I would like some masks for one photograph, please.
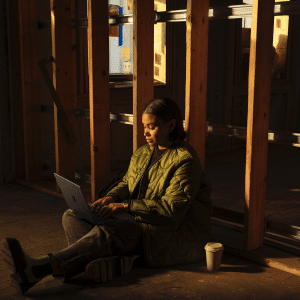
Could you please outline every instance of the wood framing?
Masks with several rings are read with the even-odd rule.
[[[91,175],[91,195],[93,200],[101,186],[108,184],[111,179],[111,160],[110,129],[110,100],[109,77],[109,39],[108,16],[108,0],[88,0],[88,48],[89,70],[89,95],[90,119]]]
[[[248,96],[247,142],[246,152],[245,191],[245,215],[244,250],[252,250],[263,246],[266,185],[267,166],[268,144],[269,109],[270,103],[271,81],[272,55],[273,25],[275,0],[253,0],[252,16],[251,39],[249,71]]]
[[[25,168],[24,145],[23,116],[23,111],[19,108],[22,107],[22,84],[21,80],[20,43],[20,39],[15,37],[20,37],[19,11],[18,0],[8,0],[6,1],[8,12],[9,35],[10,75],[10,80],[11,84],[10,87],[12,118],[12,122],[14,141],[14,151],[15,169],[14,167],[15,178],[25,178]]]
[[[87,73],[88,67],[87,68],[88,63],[87,46],[87,29],[85,28],[77,28],[76,36],[77,42],[78,55],[77,56],[78,66],[78,70],[79,74],[77,74],[77,90],[78,94],[88,93],[88,83],[87,79],[88,75]],[[77,5],[76,10],[76,18],[81,19],[87,18],[87,0],[76,0]]]
[[[144,133],[142,122],[142,112],[145,106],[154,96],[153,68],[154,46],[154,1],[152,0],[143,1],[133,0],[133,152],[139,147],[146,143]]]
[[[206,122],[206,108],[207,86],[208,43],[208,27],[209,19],[208,15],[209,7],[209,0],[198,1],[196,0],[187,0],[187,7],[186,30],[186,93],[185,104],[186,108],[185,115],[185,129],[187,133],[187,139],[197,152],[201,162],[203,170],[205,167],[205,142],[207,129]]]
[[[76,45],[77,43],[76,53],[77,67],[76,65],[77,91],[77,108],[81,109],[84,107],[88,108],[88,58],[87,35],[87,28],[76,28]],[[81,118],[76,118],[77,132],[79,143],[76,144],[76,170],[81,170],[83,165],[83,156],[84,152],[82,143],[80,142],[82,139],[82,127],[85,121]],[[76,5],[75,9],[76,19],[87,19],[87,0],[75,0]]]
[[[37,7],[37,0],[19,0],[20,42],[21,63],[22,81],[23,105],[23,118],[24,140],[25,170],[25,180],[28,182],[36,181],[41,179],[43,170],[42,165],[42,144],[41,121],[40,86],[40,77],[38,65],[39,56],[38,53],[38,30]]]
[[[73,130],[75,126],[74,103],[73,74],[72,38],[71,19],[72,15],[71,6],[71,0],[50,0],[51,16],[52,51],[53,63],[53,83],[69,122]],[[54,105],[55,144],[56,169],[56,173],[72,181],[75,179],[75,150],[74,143],[70,140],[66,134],[61,121],[59,117],[56,105]],[[59,191],[59,187],[57,185],[57,191]]]

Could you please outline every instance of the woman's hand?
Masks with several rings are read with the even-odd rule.
[[[110,204],[111,203],[115,202],[115,199],[111,196],[107,196],[102,198],[101,198],[95,201],[91,206],[91,210],[94,211],[100,211],[102,207],[106,205],[106,206]]]
[[[110,204],[106,206],[106,205],[102,207],[102,209],[98,211],[98,216],[100,217],[107,218],[114,214],[119,213],[124,213],[126,212],[125,207],[126,206],[122,203],[110,203]]]

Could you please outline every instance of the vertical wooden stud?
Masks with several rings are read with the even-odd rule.
[[[10,83],[11,81],[10,91],[12,107],[12,121],[14,141],[14,157],[15,165],[14,170],[15,174],[15,178],[25,178],[25,168],[24,145],[23,115],[22,106],[22,86],[20,53],[20,39],[15,37],[20,37],[19,9],[18,0],[7,0],[6,2],[8,10],[9,34],[9,40],[10,48],[9,46],[10,64]]]
[[[234,42],[235,30],[237,26],[236,20],[227,20],[228,24],[228,31],[227,48],[228,54],[227,58],[226,87],[226,96],[225,109],[224,124],[227,125],[232,125],[232,116],[233,102],[234,68],[233,69],[235,56],[234,46]],[[232,145],[232,138],[228,136],[224,136],[224,148],[227,149],[231,147]]]
[[[142,117],[142,112],[145,106],[154,96],[153,69],[154,43],[154,0],[147,0],[143,1],[133,0],[133,152],[139,147],[146,143],[143,132]]]
[[[205,143],[207,127],[206,124],[206,108],[207,86],[208,43],[208,26],[209,20],[208,16],[209,6],[209,0],[198,1],[196,0],[187,0],[187,7],[186,30],[186,98],[185,129],[187,132],[187,139],[197,152],[201,162],[203,170],[205,167]]]
[[[74,132],[75,119],[74,110],[73,68],[72,43],[72,37],[71,18],[72,14],[71,7],[71,0],[50,0],[51,8],[51,23],[52,45],[53,67],[53,83],[62,105]],[[54,104],[55,143],[56,168],[56,172],[62,176],[70,180],[74,181],[75,177],[75,147],[74,145],[67,136],[63,127],[61,121],[58,117],[56,105]],[[56,190],[59,191],[58,185]]]
[[[76,45],[77,43],[76,52],[76,60],[77,64],[76,67],[77,103],[77,108],[88,108],[88,103],[83,103],[82,98],[83,94],[88,93],[88,82],[87,78],[88,76],[87,71],[88,71],[87,36],[87,28],[76,28]],[[83,159],[82,160],[84,151],[82,143],[82,128],[86,121],[82,118],[78,117],[76,119],[78,143],[76,145],[76,170],[82,173]],[[87,19],[87,0],[75,0],[75,19]],[[85,96],[84,99],[88,100],[88,96]]]
[[[88,83],[86,88],[86,85],[88,75],[87,73],[88,67],[87,42],[87,29],[85,28],[79,28],[78,27],[76,36],[77,35],[78,56],[78,69],[79,73],[77,77],[77,90],[79,94],[87,93],[88,91]],[[87,18],[87,0],[76,0],[77,5],[76,10],[76,18],[81,19],[83,19]]]
[[[262,246],[263,242],[266,186],[267,162],[268,140],[269,113],[271,84],[272,52],[274,9],[274,0],[253,0],[252,17],[251,38],[250,55],[248,91],[248,108],[247,131],[246,159],[245,182],[245,215],[244,250],[252,250]]]
[[[42,145],[41,122],[40,84],[40,77],[38,65],[39,56],[38,53],[38,30],[37,7],[37,0],[19,0],[20,34],[21,69],[22,75],[23,110],[24,147],[25,161],[25,180],[28,182],[37,181],[42,179]]]
[[[93,200],[101,186],[106,185],[111,179],[110,136],[110,100],[109,77],[109,38],[108,15],[108,0],[88,0],[88,48],[89,70],[89,93],[90,113],[91,167],[91,195]]]

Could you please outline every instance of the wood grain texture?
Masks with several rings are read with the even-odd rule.
[[[30,182],[42,179],[42,144],[41,121],[40,86],[40,76],[38,66],[39,55],[38,54],[38,30],[37,7],[37,0],[19,0],[20,36],[21,69],[22,75],[23,112],[24,145],[25,165],[25,175],[26,181]],[[20,135],[16,138],[22,138]]]
[[[22,107],[22,84],[21,67],[20,54],[21,56],[20,47],[20,39],[15,37],[19,37],[20,35],[19,11],[18,0],[7,1],[8,9],[9,34],[10,52],[10,73],[11,89],[12,117],[13,115],[12,121],[14,141],[15,177],[25,177],[25,168],[24,145],[23,115],[23,111],[19,108]]]
[[[88,69],[88,62],[87,35],[87,29],[85,28],[77,28],[77,43],[79,54],[79,65],[78,67],[79,73],[77,76],[78,81],[77,85],[78,84],[77,90],[79,94],[86,93],[88,92],[88,80],[87,82],[88,75],[87,73]],[[76,10],[77,8],[76,15],[80,19],[87,18],[87,0],[78,0]]]
[[[208,17],[209,5],[209,1],[207,0],[202,1],[188,0],[187,5],[186,34],[186,93],[185,100],[186,106],[185,115],[185,129],[187,133],[187,139],[197,152],[201,162],[203,170],[205,167],[205,141],[207,128],[206,123],[206,108],[207,86],[207,74],[208,52],[208,25],[209,21]]]
[[[88,3],[88,47],[89,69],[89,89],[90,123],[91,171],[91,194],[93,200],[101,186],[104,186],[110,182],[111,178],[111,159],[110,128],[110,100],[109,77],[109,39],[108,16],[108,4],[107,0],[90,0]]]
[[[154,0],[141,1],[135,0],[133,2],[133,151],[134,151],[145,143],[142,121],[142,112],[147,103],[154,97],[153,69],[154,47]]]
[[[251,39],[250,54],[249,72],[248,93],[248,108],[247,131],[246,161],[245,180],[245,223],[244,246],[244,250],[252,250],[262,246],[263,242],[265,207],[266,187],[267,165],[269,116],[270,104],[271,80],[272,56],[273,25],[274,15],[274,0],[253,0],[252,17]]]
[[[53,61],[53,83],[55,88],[73,131],[75,131],[74,101],[73,76],[72,36],[71,21],[72,14],[71,7],[71,0],[58,0],[60,1],[50,0],[51,16],[52,51]],[[75,179],[75,148],[73,143],[68,139],[63,127],[61,120],[58,117],[58,113],[56,105],[54,105],[55,144],[56,172],[62,176],[72,181]],[[57,191],[59,191],[59,187],[57,185]]]

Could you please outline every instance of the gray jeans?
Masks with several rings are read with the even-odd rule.
[[[66,279],[70,278],[84,272],[85,266],[90,262],[96,259],[113,255],[119,255],[142,254],[142,232],[140,224],[136,221],[132,215],[127,214],[128,218],[124,220],[117,219],[112,217],[103,222],[99,222],[96,226],[81,218],[72,210],[68,209],[63,215],[62,222],[68,245],[68,247],[53,255],[58,259],[64,271],[63,277]],[[59,278],[61,276],[54,276]]]

